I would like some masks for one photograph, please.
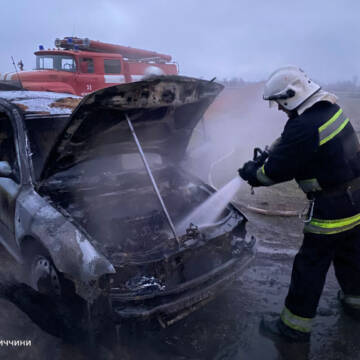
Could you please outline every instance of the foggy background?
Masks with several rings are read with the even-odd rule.
[[[65,0],[54,2],[39,0],[30,1],[18,0],[1,0],[3,18],[0,27],[0,42],[2,46],[2,55],[0,59],[0,73],[14,70],[9,57],[14,56],[16,64],[22,58],[26,70],[35,68],[35,57],[33,53],[41,44],[46,48],[54,48],[54,39],[66,36],[88,37],[95,40],[152,50],[171,55],[180,66],[180,74],[210,79],[217,76],[217,81],[225,81],[226,88],[208,111],[205,118],[206,139],[212,146],[202,150],[196,157],[202,161],[194,167],[206,177],[211,163],[233,152],[224,161],[229,163],[229,173],[233,174],[236,169],[252,156],[252,148],[268,145],[279,136],[287,118],[275,109],[269,110],[267,103],[262,100],[263,82],[276,67],[288,64],[298,64],[315,80],[322,84],[337,83],[347,89],[352,86],[359,90],[360,56],[359,23],[360,1],[327,0],[292,2],[286,0],[262,1],[238,0],[225,0],[221,2],[213,0],[183,0],[178,2],[162,0],[135,0],[131,1],[111,0]],[[194,136],[196,146],[203,135]],[[201,123],[196,130],[204,130]]]
[[[201,148],[191,155],[199,161],[193,166],[202,177],[207,178],[210,167],[225,181],[247,160],[252,156],[252,149],[256,146],[270,145],[280,134],[287,118],[275,109],[269,110],[267,103],[262,100],[263,82],[273,70],[282,65],[291,64],[299,65],[315,80],[322,84],[336,84],[339,90],[359,90],[360,56],[359,23],[360,1],[327,0],[292,2],[285,0],[264,1],[238,0],[184,0],[180,1],[158,0],[135,0],[131,1],[113,0],[65,0],[54,2],[45,1],[1,0],[3,18],[0,25],[0,42],[2,46],[2,55],[0,59],[0,72],[13,71],[10,56],[14,56],[16,64],[22,58],[26,70],[35,68],[35,57],[33,53],[41,44],[46,48],[53,48],[55,38],[74,36],[151,50],[171,55],[180,66],[180,74],[210,79],[214,77],[225,84],[226,88],[207,112],[205,118],[205,128],[200,123],[194,135],[193,148],[204,142],[211,146]],[[222,169],[214,163],[222,158]]]
[[[300,66],[315,80],[323,84],[336,83],[357,86],[360,69],[360,24],[359,20],[360,2],[355,1],[326,0],[293,2],[286,0],[263,1],[237,0],[196,0],[169,1],[163,0],[135,0],[131,1],[111,0],[65,0],[54,2],[39,0],[30,1],[18,0],[1,0],[3,18],[0,25],[0,42],[2,46],[2,55],[0,59],[0,73],[14,70],[9,57],[14,56],[16,64],[22,58],[26,71],[35,67],[34,53],[40,44],[47,48],[54,48],[54,39],[66,36],[88,37],[95,40],[152,50],[171,55],[180,66],[180,74],[210,79],[217,76],[217,81],[226,81],[227,88],[215,102],[206,115],[206,138],[212,145],[198,154],[200,165],[193,166],[206,177],[210,164],[232,152],[224,161],[228,163],[228,173],[232,174],[242,163],[250,158],[254,147],[268,145],[279,136],[286,120],[284,115],[273,109],[269,110],[266,102],[262,101],[263,82],[275,68],[287,64],[295,64]],[[235,90],[229,88],[239,87],[239,83],[233,84],[234,79],[247,81],[241,89]],[[224,180],[230,176],[225,173]]]
[[[157,0],[101,0],[51,1],[0,0],[2,19],[0,26],[0,40],[1,46],[0,73],[13,71],[9,56],[14,56],[16,62],[22,58],[26,70],[34,68],[35,64],[33,52],[41,45],[47,48],[53,48],[55,38],[74,35],[102,41],[147,49],[169,54],[180,64],[180,73],[209,79],[215,76],[219,79],[237,77],[250,81],[265,79],[274,68],[286,64],[298,64],[315,79],[325,83],[352,78],[359,73],[360,44],[359,39],[360,25],[359,18],[360,2],[353,0],[344,1],[338,0],[299,1],[277,0],[272,1],[230,0],[219,1],[211,0],[185,0],[179,1]]]

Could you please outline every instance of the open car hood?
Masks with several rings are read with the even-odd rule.
[[[129,153],[138,152],[125,117],[126,113],[130,117],[140,142],[145,152],[158,153],[172,163],[182,160],[193,130],[209,106],[224,87],[214,82],[181,76],[157,76],[143,81],[113,86],[99,90],[84,97],[72,114],[64,130],[57,140],[50,153],[42,174],[43,179],[85,160],[111,153]]]

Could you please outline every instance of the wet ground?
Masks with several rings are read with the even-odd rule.
[[[132,334],[123,334],[120,342],[109,347],[96,346],[96,350],[90,349],[88,345],[71,345],[43,331],[23,313],[8,301],[0,300],[0,339],[32,340],[32,347],[0,346],[0,359],[78,359],[94,358],[99,359],[177,359],[274,359],[351,360],[360,359],[360,344],[358,340],[360,325],[343,314],[336,298],[338,288],[332,268],[329,274],[315,323],[310,346],[275,343],[259,334],[259,324],[263,313],[276,313],[282,310],[283,300],[287,293],[293,257],[301,242],[301,224],[297,218],[266,217],[249,213],[249,223],[248,230],[258,238],[258,253],[254,262],[227,291],[202,309],[167,329],[151,329],[139,328]],[[14,263],[2,248],[0,252],[2,270],[12,271]]]

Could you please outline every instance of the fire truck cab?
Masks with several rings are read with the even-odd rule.
[[[35,53],[36,59],[36,69],[32,71],[21,71],[17,73],[5,74],[2,80],[16,81],[20,79],[22,87],[29,90],[38,91],[49,91],[74,94],[82,96],[99,89],[117,84],[139,81],[146,75],[178,75],[177,65],[171,61],[171,56],[149,51],[84,39],[66,37],[62,40],[56,39],[55,43],[56,49],[46,50],[41,46]]]

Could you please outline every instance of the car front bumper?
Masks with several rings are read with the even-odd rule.
[[[159,292],[155,295],[147,295],[130,297],[115,293],[110,293],[113,318],[116,324],[125,319],[131,319],[144,320],[156,317],[164,328],[185,317],[206,304],[225,289],[231,285],[244,270],[254,258],[256,250],[255,242],[253,241],[237,256],[232,258],[223,264],[217,267],[208,273],[187,282],[181,284],[175,288],[168,291]]]

